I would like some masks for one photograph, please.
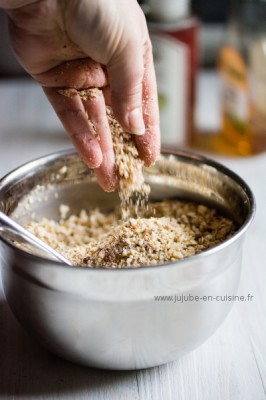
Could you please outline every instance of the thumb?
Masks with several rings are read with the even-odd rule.
[[[128,45],[126,47],[119,56],[114,56],[110,61],[107,68],[111,91],[111,101],[113,110],[116,117],[126,132],[138,135],[141,135],[145,133],[145,127],[143,119],[142,104],[142,86],[144,73],[143,54],[143,46],[141,45],[137,46],[135,42],[132,46]]]

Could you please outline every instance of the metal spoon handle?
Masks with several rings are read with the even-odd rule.
[[[47,244],[27,230],[9,217],[0,210],[0,223],[2,226],[2,232],[5,232],[5,228],[6,228],[12,232],[18,237],[20,238],[48,254],[58,260],[68,265],[73,266],[73,264],[63,256]],[[1,236],[1,230],[0,233]]]

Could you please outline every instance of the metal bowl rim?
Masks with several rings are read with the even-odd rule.
[[[178,158],[198,164],[204,164],[214,168],[223,174],[227,176],[237,183],[246,193],[250,203],[250,208],[244,223],[241,226],[233,235],[233,236],[216,246],[197,254],[178,260],[156,265],[138,266],[131,268],[124,267],[122,268],[116,268],[73,266],[69,266],[54,260],[51,260],[47,258],[29,253],[17,247],[10,241],[0,235],[0,239],[13,250],[18,252],[23,257],[37,263],[45,262],[50,264],[51,267],[72,269],[78,271],[89,271],[93,272],[102,271],[106,271],[103,273],[118,271],[130,271],[157,270],[157,268],[180,267],[185,265],[196,258],[199,259],[204,258],[221,251],[235,242],[246,232],[254,217],[256,208],[254,195],[248,184],[237,174],[220,163],[202,155],[185,150],[176,151],[162,150],[161,155],[172,155]],[[46,165],[48,161],[51,161],[63,157],[75,156],[77,153],[75,149],[68,149],[51,153],[37,158],[25,163],[9,172],[5,176],[0,179],[0,192],[2,187],[8,184],[14,174],[18,174],[20,170],[31,171],[35,164],[39,165],[41,164]]]

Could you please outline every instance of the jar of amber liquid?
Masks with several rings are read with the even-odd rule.
[[[221,133],[218,138],[216,145],[222,151],[228,147],[231,153],[238,155],[248,155],[266,151],[266,2],[262,0],[233,0],[231,19],[229,24],[227,44],[220,51],[218,65],[219,75],[221,79],[221,108],[222,116]]]

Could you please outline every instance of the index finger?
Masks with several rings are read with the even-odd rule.
[[[97,168],[101,165],[103,158],[101,147],[97,139],[93,125],[89,122],[87,113],[77,90],[75,89],[63,89],[43,87],[44,92],[49,100],[62,123],[69,135],[79,154],[85,163],[91,168]]]

